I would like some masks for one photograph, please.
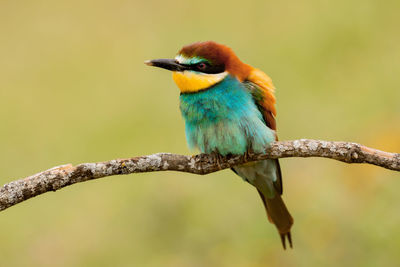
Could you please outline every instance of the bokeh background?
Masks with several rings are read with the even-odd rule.
[[[260,68],[271,76],[277,88],[279,137],[283,140],[303,138],[352,141],[387,151],[400,152],[400,16],[400,2],[371,0],[303,1],[154,1],[55,1],[1,0],[0,6],[0,180],[2,184],[61,164],[99,161],[162,152],[190,154],[186,146],[183,123],[178,107],[179,93],[167,71],[147,67],[142,62],[147,59],[173,57],[181,46],[198,40],[213,40],[230,45],[244,62]],[[283,252],[276,230],[268,223],[259,197],[255,190],[228,170],[202,177],[183,173],[153,173],[111,177],[71,186],[55,193],[47,193],[6,210],[0,214],[0,266],[369,266],[395,266],[400,264],[400,174],[369,165],[349,165],[331,160],[314,158],[304,159],[281,159],[284,181],[284,198],[295,219],[293,234],[295,249]]]

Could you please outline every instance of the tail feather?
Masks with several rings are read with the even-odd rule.
[[[290,248],[293,248],[291,236],[291,233],[289,232],[285,234],[280,234],[281,241],[284,249],[286,250],[286,241],[285,236],[288,240],[288,242],[290,246]]]
[[[282,177],[278,160],[274,160],[268,159],[249,164],[234,167],[233,171],[255,187],[259,193],[264,205],[269,221],[276,226],[282,242],[283,248],[286,249],[286,239],[288,242],[290,247],[292,247],[291,231],[290,231],[293,224],[293,219],[285,205],[281,197],[282,191]]]
[[[277,192],[273,198],[268,198],[264,197],[264,196],[260,190],[258,190],[259,193],[265,207],[268,218],[269,221],[275,225],[280,235],[282,243],[284,249],[286,249],[286,239],[287,239],[290,247],[293,247],[290,230],[292,226],[294,221],[282,199],[280,195]]]

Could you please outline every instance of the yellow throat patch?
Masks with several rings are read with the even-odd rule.
[[[184,71],[182,72],[173,72],[173,79],[179,88],[182,93],[196,92],[210,87],[224,79],[227,75],[227,72],[215,74],[196,73],[191,71]]]

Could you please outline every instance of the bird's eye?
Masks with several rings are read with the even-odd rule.
[[[202,62],[201,62],[197,64],[197,68],[202,71],[204,71],[205,70],[207,66],[206,63]]]

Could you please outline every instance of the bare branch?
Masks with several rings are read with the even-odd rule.
[[[270,158],[303,157],[325,157],[349,163],[366,163],[397,171],[400,171],[400,154],[386,152],[366,147],[356,143],[335,142],[302,139],[300,140],[275,142],[262,154],[251,154],[247,157],[241,156],[228,156],[218,160],[212,155],[203,154],[192,156],[188,156],[165,153],[160,153],[151,155],[93,163],[85,163],[74,166],[70,164],[59,166],[22,179],[11,182],[0,188],[0,211],[26,200],[49,191],[55,191],[72,184],[114,175],[160,171],[178,171],[204,175],[247,162]]]

